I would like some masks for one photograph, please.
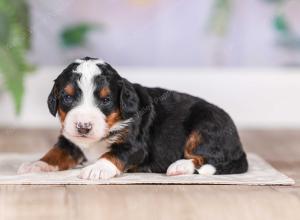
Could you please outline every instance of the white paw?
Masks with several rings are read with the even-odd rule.
[[[82,179],[98,180],[99,179],[108,179],[120,174],[120,172],[116,166],[113,163],[106,159],[99,159],[98,161],[93,164],[86,167],[82,169],[78,177]]]
[[[213,166],[209,164],[205,164],[203,165],[198,169],[197,170],[198,173],[202,175],[214,175],[216,172],[216,168]]]
[[[41,161],[35,161],[33,162],[27,162],[22,164],[19,168],[17,172],[19,174],[31,173],[48,172],[57,171],[59,170],[58,166],[53,166],[48,164],[48,163]]]
[[[166,175],[171,176],[178,175],[193,174],[195,169],[195,167],[192,161],[193,160],[182,159],[173,163],[168,167]]]

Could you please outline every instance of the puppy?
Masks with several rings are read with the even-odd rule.
[[[226,112],[214,105],[194,96],[160,88],[148,88],[138,84],[134,84],[123,78],[108,64],[98,59],[86,57],[75,61],[62,71],[56,80],[48,98],[48,106],[51,114],[60,118],[62,129],[57,142],[51,150],[39,160],[21,165],[19,173],[60,171],[70,169],[87,161],[83,150],[96,143],[104,142],[109,144],[108,151],[100,155],[95,155],[99,158],[91,165],[84,167],[81,171],[79,177],[85,179],[106,179],[114,177],[124,172],[142,172],[165,173],[169,176],[191,174],[211,175],[216,174],[235,174],[247,172],[248,167],[247,158],[242,146],[237,130],[232,120]]]

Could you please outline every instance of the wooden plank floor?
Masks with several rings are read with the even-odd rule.
[[[241,132],[242,140],[247,151],[256,152],[278,169],[296,180],[296,186],[259,186],[197,185],[128,185],[122,186],[118,185],[104,186],[68,186],[64,185],[54,186],[22,185],[16,186],[6,185],[0,186],[0,220],[21,219],[62,219],[66,220],[87,219],[160,219],[164,220],[203,219],[242,219],[246,220],[261,219],[267,220],[300,219],[300,130],[249,130]],[[0,152],[27,152],[47,150],[55,140],[58,131],[40,130],[24,130],[0,129]]]

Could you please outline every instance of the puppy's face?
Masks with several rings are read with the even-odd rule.
[[[126,128],[132,119],[131,117],[137,109],[137,97],[131,84],[127,81],[121,78],[115,70],[109,65],[97,59],[89,58],[85,58],[76,61],[68,66],[59,76],[55,81],[55,84],[48,98],[48,104],[50,112],[55,116],[58,111],[62,126],[62,134],[71,141],[77,144],[86,144],[99,141],[109,135],[111,131],[117,131]],[[131,109],[133,103],[134,110]],[[129,109],[131,114],[127,114]],[[134,102],[131,101],[133,96]]]

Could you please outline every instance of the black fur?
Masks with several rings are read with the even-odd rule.
[[[56,116],[58,106],[58,102],[56,92],[56,86],[54,85],[48,97],[48,98],[47,102],[50,113],[54,116]]]
[[[129,118],[133,116],[138,112],[139,103],[139,99],[137,94],[134,92],[135,90],[133,86],[130,82],[125,79],[123,79],[121,92],[120,95],[120,107],[121,113],[123,118]]]
[[[63,90],[63,89],[67,83],[72,82],[73,82],[75,87],[76,87],[76,83],[75,83],[78,79],[80,77],[79,74],[73,73],[73,69],[74,71],[78,65],[77,63],[73,63],[63,70],[63,71],[59,76],[54,82],[54,85],[48,97],[48,101],[47,102],[50,113],[55,117],[59,106],[65,111],[69,111],[72,107],[72,105],[66,105],[63,100],[66,95]],[[73,97],[78,99],[80,95],[80,91],[77,86],[76,94],[77,93],[75,97]],[[76,101],[71,104],[76,104]]]
[[[130,167],[139,164],[137,171],[150,172],[165,173],[169,165],[179,159],[183,159],[184,148],[187,138],[192,131],[198,131],[203,138],[203,142],[196,149],[194,153],[203,156],[208,164],[215,166],[217,170],[217,174],[223,174],[242,173],[247,171],[248,167],[247,159],[242,147],[237,130],[233,122],[226,112],[219,108],[199,98],[184,94],[159,88],[149,88],[143,87],[137,84],[133,84],[135,91],[133,91],[139,98],[140,102],[139,107],[139,111],[134,117],[129,136],[126,143],[112,146],[112,151],[121,158]]]
[[[56,145],[58,147],[63,150],[63,151],[68,153],[74,160],[79,162],[80,163],[86,162],[87,160],[81,149],[73,143],[67,139],[63,136],[61,136],[63,135],[59,136],[58,141]]]

